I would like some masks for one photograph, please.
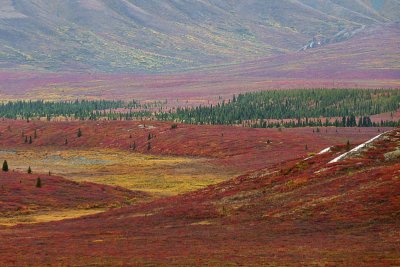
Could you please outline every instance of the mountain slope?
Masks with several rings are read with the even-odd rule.
[[[218,97],[230,98],[236,93],[271,89],[298,88],[400,88],[400,55],[399,51],[400,43],[400,23],[393,23],[383,25],[370,27],[356,35],[350,40],[300,52],[263,58],[238,64],[228,64],[223,66],[202,68],[181,73],[141,75],[123,74],[79,74],[27,72],[0,72],[0,98],[7,100],[18,99],[35,99],[58,100],[85,98],[128,99],[133,98],[141,100],[163,100],[168,99],[169,103],[180,105],[186,102],[204,104],[206,100],[217,101]],[[179,99],[181,103],[175,103]]]
[[[346,1],[320,0],[316,1],[302,0],[265,1],[261,0],[239,1],[206,0],[202,1],[188,0],[169,0],[160,2],[155,0],[93,0],[87,1],[5,0],[0,9],[0,67],[5,68],[21,68],[49,70],[77,70],[115,72],[174,70],[189,67],[240,61],[285,53],[298,50],[317,34],[329,37],[343,30],[354,30],[366,25],[391,21],[399,15],[398,0],[376,1]]]

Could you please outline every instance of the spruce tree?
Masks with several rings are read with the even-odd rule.
[[[30,165],[27,172],[29,173],[27,174],[29,174],[33,173],[32,172]]]
[[[8,172],[9,170],[8,164],[6,160],[3,162],[2,170],[5,172]]]
[[[82,136],[82,132],[80,128],[79,128],[77,133],[77,137],[80,138]]]
[[[37,188],[41,188],[42,186],[41,179],[39,176],[36,180],[36,186]]]
[[[348,140],[346,144],[346,150],[349,151],[350,151],[351,147],[350,141]]]

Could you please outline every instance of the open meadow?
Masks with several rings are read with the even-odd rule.
[[[144,121],[140,122],[128,121],[80,121],[61,122],[1,120],[0,125],[0,159],[7,160],[11,175],[6,179],[0,179],[0,184],[5,192],[11,187],[21,194],[17,200],[10,199],[3,194],[2,205],[6,205],[3,214],[7,215],[0,220],[1,225],[10,225],[21,223],[32,223],[72,218],[94,213],[102,212],[110,208],[120,207],[139,202],[144,202],[194,191],[223,182],[253,170],[263,168],[298,157],[306,157],[331,145],[344,144],[348,141],[355,144],[366,140],[390,128],[338,128],[326,127],[317,133],[314,128],[278,129],[257,129],[227,126],[200,126],[180,124],[176,129],[172,129],[169,122]],[[102,202],[88,198],[89,205],[81,200],[82,194],[74,191],[74,186],[83,186],[82,191],[86,183],[91,183],[86,193],[91,196],[91,191],[110,187],[109,200]],[[38,201],[46,200],[39,205],[26,205],[27,201],[21,203],[26,189],[32,199],[38,194]],[[53,198],[65,204],[62,195],[69,194],[74,204],[64,206],[47,204]],[[35,182],[38,177],[42,179],[43,189],[51,188],[47,196],[41,196],[41,189],[35,188]],[[126,190],[124,198],[113,191]],[[22,137],[21,133],[32,138],[32,141],[25,142],[26,137]],[[81,131],[82,136],[77,136],[77,131]]]

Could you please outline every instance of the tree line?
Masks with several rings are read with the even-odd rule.
[[[400,90],[339,89],[301,89],[299,90],[278,90],[257,92],[234,95],[232,99],[215,105],[193,107],[177,108],[176,111],[160,112],[156,115],[157,119],[193,124],[207,124],[240,125],[254,127],[275,127],[280,126],[293,127],[316,126],[336,126],[351,127],[358,126],[362,127],[381,126],[397,126],[400,122],[384,121],[373,123],[370,118],[371,115],[397,111],[400,107]]]
[[[125,120],[154,119],[192,124],[201,124],[238,125],[261,128],[280,127],[332,126],[343,127],[399,126],[400,122],[391,120],[372,122],[371,115],[397,111],[400,107],[400,90],[340,89],[302,89],[298,90],[277,90],[257,92],[234,95],[232,99],[213,105],[190,107],[179,107],[175,109],[166,110],[163,106],[166,102],[141,103],[134,100],[129,102],[102,100],[83,100],[52,102],[40,101],[20,101],[0,103],[0,117],[11,119],[32,119],[45,118],[49,120],[59,117],[65,117],[80,120],[98,120],[102,119],[115,120]]]
[[[11,119],[25,119],[46,118],[50,120],[57,117],[65,117],[82,120],[96,120],[102,118],[106,118],[112,120],[122,119],[123,118],[128,119],[148,116],[151,115],[149,112],[141,111],[142,105],[137,101],[133,100],[129,102],[120,101],[98,100],[80,100],[70,101],[50,102],[39,100],[35,101],[12,101],[5,103],[0,103],[0,117]],[[117,109],[127,109],[123,112],[116,112]],[[147,103],[146,107],[150,105]]]

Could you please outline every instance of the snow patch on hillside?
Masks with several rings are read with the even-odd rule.
[[[358,146],[348,152],[345,153],[336,158],[329,162],[329,164],[332,163],[336,163],[346,158],[347,156],[358,152],[364,148],[369,144],[378,139],[383,135],[386,133],[383,133],[379,135]]]
[[[319,152],[318,155],[321,155],[327,153],[331,151],[331,147],[329,147]]]

